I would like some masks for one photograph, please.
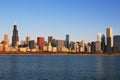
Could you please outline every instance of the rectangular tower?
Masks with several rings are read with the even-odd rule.
[[[44,37],[37,37],[37,44],[39,47],[39,49],[43,49],[41,48],[43,47],[45,42]]]
[[[107,52],[112,52],[113,44],[113,35],[112,28],[107,28],[106,31],[107,43]]]

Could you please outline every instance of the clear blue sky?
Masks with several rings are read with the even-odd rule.
[[[36,40],[36,37],[39,36],[44,36],[46,39],[47,41],[47,36],[53,36],[57,39],[65,39],[65,35],[68,34],[70,35],[71,39],[71,40],[76,41],[85,40],[86,42],[96,40],[96,36],[98,32],[105,33],[107,27],[112,27],[114,35],[120,35],[120,0],[0,0],[0,41],[4,39],[4,35],[5,33],[9,34],[9,39],[11,42],[12,36],[13,25],[14,21],[16,21],[18,26],[20,40],[25,40],[26,35],[27,36],[30,36],[31,38]]]

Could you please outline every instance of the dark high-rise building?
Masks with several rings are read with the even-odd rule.
[[[12,41],[12,45],[13,47],[17,47],[18,45],[17,46],[19,39],[18,33],[17,26],[15,23],[14,25],[13,28],[14,26],[13,32]]]
[[[104,53],[106,51],[105,46],[105,35],[103,34],[101,38],[101,49]]]
[[[69,44],[70,40],[68,33],[66,36],[66,42],[65,40],[66,44],[66,48],[70,49],[69,48]]]
[[[54,39],[53,36],[48,36],[48,43],[51,43],[53,40]]]
[[[120,52],[120,35],[116,35],[113,37],[114,47],[114,52]]]
[[[34,49],[35,47],[35,41],[34,40],[30,40],[29,43],[29,45],[30,49]]]
[[[91,52],[94,53],[95,53],[96,49],[95,51],[95,46],[96,42],[91,42]]]

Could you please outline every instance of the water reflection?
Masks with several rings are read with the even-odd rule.
[[[0,80],[120,80],[120,58],[118,57],[113,57],[95,56],[0,56]]]
[[[96,66],[96,68],[98,79],[102,79],[104,75],[103,76],[104,72],[103,65],[103,60],[101,56],[97,57],[96,58],[96,63],[97,61]]]

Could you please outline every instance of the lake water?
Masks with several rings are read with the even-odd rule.
[[[120,57],[110,56],[0,56],[0,80],[120,80]]]

